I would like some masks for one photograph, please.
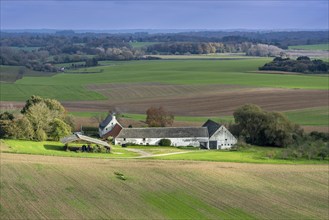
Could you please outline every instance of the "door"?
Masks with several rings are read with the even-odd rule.
[[[212,149],[217,149],[217,141],[209,141],[209,148]]]

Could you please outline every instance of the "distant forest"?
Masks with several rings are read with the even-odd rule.
[[[293,45],[327,43],[328,41],[328,31],[307,31],[285,32],[236,32],[215,31],[193,32],[171,33],[159,33],[151,34],[144,32],[115,34],[105,33],[76,33],[73,31],[59,31],[55,33],[17,33],[1,32],[0,45],[0,65],[6,65],[25,66],[30,69],[41,71],[56,72],[61,70],[53,64],[61,63],[84,62],[86,66],[97,65],[97,61],[106,60],[123,60],[146,59],[155,59],[151,55],[164,54],[202,54],[231,52],[229,53],[242,52],[252,56],[279,56],[283,49]],[[134,48],[131,42],[152,42],[155,44],[145,45],[144,47]]]

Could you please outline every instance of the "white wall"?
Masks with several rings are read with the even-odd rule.
[[[115,138],[115,144],[117,145],[121,145],[127,143],[133,143],[141,145],[158,145],[160,140],[164,138],[144,138],[146,139],[140,138],[126,138],[124,141],[124,138]],[[198,147],[200,146],[200,142],[206,142],[209,140],[206,138],[165,138],[171,140],[171,146],[191,146]]]
[[[119,122],[117,121],[115,116],[112,116],[112,119],[107,126],[103,129],[100,129],[99,127],[99,133],[100,137],[101,137],[113,129],[113,127]]]
[[[211,136],[213,137],[210,137],[209,141],[217,141],[217,149],[228,149],[232,147],[233,145],[237,143],[237,139],[223,126],[222,126]]]

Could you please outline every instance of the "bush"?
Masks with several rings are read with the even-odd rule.
[[[169,139],[161,139],[159,142],[159,146],[171,146],[171,140]]]

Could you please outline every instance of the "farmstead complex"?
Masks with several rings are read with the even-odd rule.
[[[209,119],[202,127],[178,127],[144,128],[123,128],[119,122],[116,119],[115,115],[109,115],[99,126],[99,134],[101,138],[105,139],[109,137],[113,137],[114,142],[116,145],[120,145],[130,143],[141,145],[159,145],[159,142],[163,139],[169,139],[172,146],[189,146],[200,147],[206,149],[230,149],[238,140],[223,126]]]

